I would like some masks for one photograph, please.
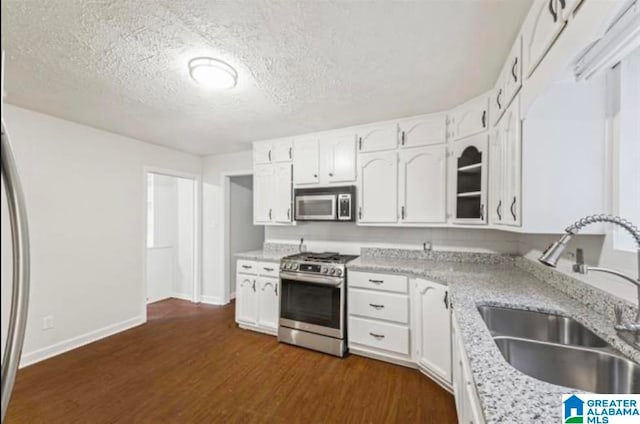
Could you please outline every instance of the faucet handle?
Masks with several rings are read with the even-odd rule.
[[[614,307],[614,311],[615,315],[616,325],[620,325],[622,321],[622,318],[623,308],[621,304],[616,304]]]

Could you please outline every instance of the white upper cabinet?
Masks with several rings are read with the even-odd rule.
[[[518,36],[507,59],[503,73],[504,87],[504,102],[503,109],[506,109],[512,100],[519,91],[522,85],[522,40],[520,36]]]
[[[446,114],[442,113],[422,116],[417,118],[413,118],[400,121],[399,125],[400,133],[400,143],[402,147],[412,147],[446,143]]]
[[[278,279],[274,278],[269,278],[259,277],[257,280],[257,289],[259,293],[257,297],[259,299],[257,324],[262,327],[276,331],[277,331],[279,316],[278,291]]]
[[[281,140],[273,143],[272,152],[272,162],[291,162],[293,158],[293,144],[292,140]]]
[[[275,140],[256,142],[253,145],[253,160],[254,164],[266,164],[278,162],[291,162],[293,154],[292,141],[289,139],[283,139],[279,140]]]
[[[398,219],[397,207],[398,185],[398,155],[396,151],[380,152],[363,154],[359,155],[359,174],[358,223],[396,223]]]
[[[521,220],[521,167],[522,163],[521,150],[521,124],[519,110],[519,101],[518,97],[505,113],[502,124],[503,130],[503,160],[504,158],[502,183],[504,184],[504,204],[505,210],[503,222],[508,225],[520,226]]]
[[[452,171],[450,190],[452,201],[452,210],[453,222],[459,224],[485,224],[487,220],[487,175],[488,135],[483,134],[455,142],[451,147],[450,166]]]
[[[527,78],[531,75],[553,44],[565,25],[559,0],[534,0],[522,28],[523,56],[524,73]]]
[[[273,186],[274,188],[272,194],[273,204],[272,219],[279,223],[290,223],[292,219],[292,165],[287,163],[288,164],[277,164],[274,169],[273,182]]]
[[[452,111],[448,116],[449,136],[449,140],[458,140],[479,133],[488,129],[489,122],[488,95],[483,95],[466,103]]]
[[[404,150],[399,153],[399,168],[400,189],[399,193],[400,209],[400,218],[402,223],[444,223],[446,219],[446,145],[437,145]]]
[[[452,382],[451,361],[451,316],[449,308],[449,295],[447,286],[421,279],[412,279],[413,288],[413,309],[415,316],[415,355],[419,366],[444,383],[450,386]]]
[[[326,179],[327,183],[341,183],[352,182],[356,180],[356,138],[355,133],[351,132],[343,134],[337,134],[332,136],[321,144],[321,159],[324,158],[324,166],[321,160],[321,167],[324,172],[323,179]]]
[[[382,123],[359,128],[357,129],[358,151],[362,153],[395,149],[398,145],[399,133],[399,126],[395,123]]]
[[[319,141],[317,137],[311,137],[303,139],[296,139],[294,143],[294,156],[293,181],[295,185],[302,185],[315,184],[319,183]]]
[[[254,223],[259,224],[270,223],[273,215],[271,204],[271,198],[273,197],[273,193],[272,189],[274,184],[274,169],[272,165],[268,164],[254,165],[253,185],[254,203]]]
[[[267,164],[271,163],[271,157],[272,147],[271,142],[261,142],[257,143],[254,143],[253,148],[253,160],[254,164]]]

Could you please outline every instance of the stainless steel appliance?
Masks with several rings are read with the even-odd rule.
[[[346,352],[346,268],[345,264],[357,256],[327,252],[321,253],[303,252],[282,259],[280,269],[280,314],[278,334],[278,341],[308,348],[342,357]]]
[[[294,190],[295,220],[300,221],[355,221],[355,186],[343,186],[339,187],[299,188]]]

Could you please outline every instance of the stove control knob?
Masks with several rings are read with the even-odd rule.
[[[325,274],[329,273],[328,272],[328,270],[326,266],[322,266],[321,268],[321,272]]]
[[[298,268],[298,264],[297,263],[293,263],[292,265],[291,263],[290,269],[295,270],[299,269]]]
[[[335,268],[331,268],[330,270],[330,274],[333,275],[334,275],[336,271]]]
[[[337,276],[341,276],[342,274],[342,270],[340,269],[336,269],[336,274]]]

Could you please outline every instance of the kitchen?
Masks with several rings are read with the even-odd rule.
[[[578,419],[567,403],[572,396],[627,395],[634,400],[640,392],[638,333],[639,258],[638,128],[640,57],[640,6],[637,1],[571,0],[487,1],[254,4],[256,10],[239,5],[187,1],[183,11],[168,3],[143,7],[164,26],[130,14],[126,4],[41,6],[3,2],[3,51],[3,185],[13,189],[18,174],[23,186],[32,252],[29,310],[11,300],[11,235],[20,235],[21,198],[3,199],[3,349],[10,353],[3,362],[3,416],[8,422],[53,421],[287,421],[301,419],[286,397],[301,402],[317,396],[335,409],[311,402],[302,419],[317,422],[554,422],[566,411],[565,420]],[[157,275],[146,262],[149,215],[143,175],[148,171],[191,178],[196,187],[192,216],[190,273],[178,264],[179,275],[188,275],[189,295],[169,294],[165,300],[146,303],[144,275]],[[79,378],[98,377],[86,368],[97,356],[105,361],[108,398],[128,407],[110,409],[91,396],[100,389],[87,383],[72,390]],[[56,21],[52,17],[81,23],[44,44],[54,51],[32,50]],[[181,44],[216,43],[209,36],[226,27],[218,42],[235,55],[183,49]],[[183,39],[150,56],[169,27],[183,32]],[[158,57],[166,71],[151,79],[144,64]],[[234,179],[249,176],[240,201],[231,189]],[[144,381],[174,382],[177,386],[148,390]],[[13,277],[15,291],[28,277],[20,265]],[[5,378],[5,368],[19,369],[11,402],[12,378]],[[247,240],[250,227],[252,250],[237,253],[238,242]],[[53,188],[42,175],[52,175],[70,189]],[[417,42],[442,31],[447,42]],[[171,107],[157,90],[160,85],[173,94]],[[95,45],[95,53],[57,49]],[[282,33],[259,24],[290,23]],[[63,78],[71,72],[78,78],[77,91]],[[122,400],[113,387],[134,386]],[[82,405],[76,409],[53,410],[61,402]],[[15,165],[5,151],[9,138],[15,153]],[[180,84],[168,80],[175,71],[185,74]],[[50,387],[36,387],[38,379],[53,378]],[[172,364],[161,376],[152,364]],[[106,113],[108,104],[120,105],[122,113]],[[140,59],[136,66],[112,52]],[[79,42],[96,31],[105,38]],[[77,377],[63,380],[59,366]],[[211,118],[212,103],[224,119]],[[101,80],[111,91],[88,85]],[[5,330],[17,322],[26,332]],[[478,47],[478,36],[494,48]],[[335,396],[323,397],[343,381]],[[367,381],[376,381],[367,400]],[[132,91],[124,97],[117,83]],[[46,62],[49,76],[37,71]],[[98,64],[115,74],[112,80]],[[455,26],[442,17],[456,17]]]

